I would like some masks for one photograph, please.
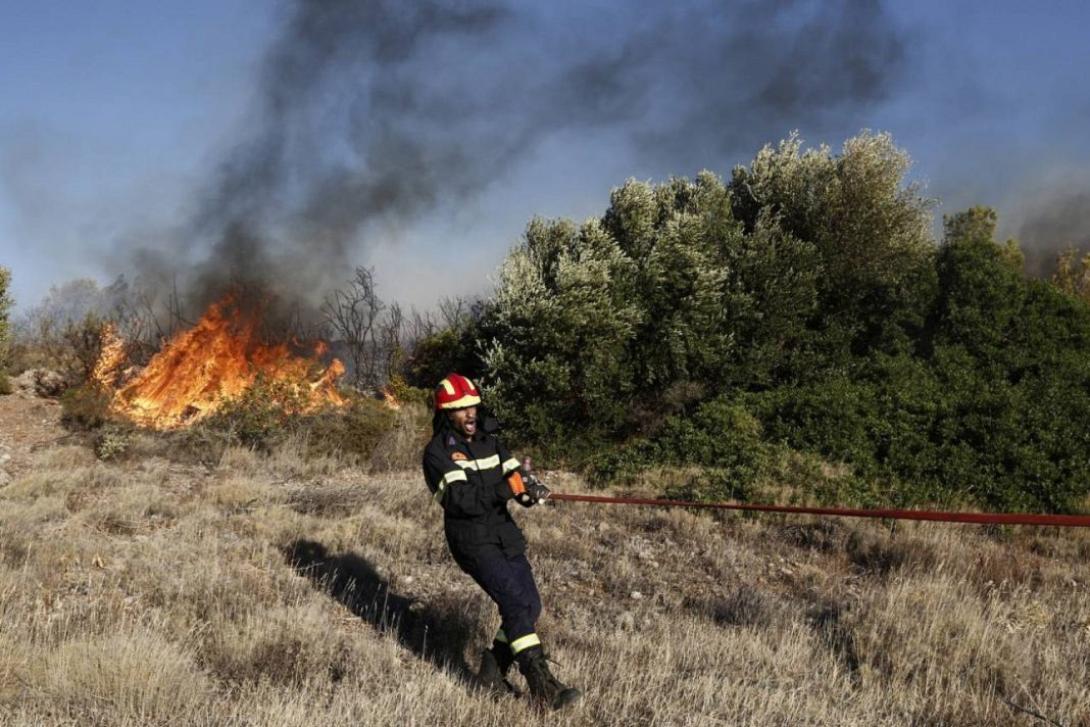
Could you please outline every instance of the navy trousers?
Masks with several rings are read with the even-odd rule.
[[[508,641],[513,642],[535,632],[535,625],[542,609],[541,602],[530,564],[523,552],[512,556],[504,554],[499,545],[474,548],[473,553],[453,553],[460,568],[471,576],[498,606],[501,618],[501,627]]]

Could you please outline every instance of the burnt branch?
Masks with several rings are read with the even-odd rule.
[[[327,324],[335,337],[344,346],[350,366],[349,379],[357,389],[377,386],[380,370],[376,325],[386,306],[377,295],[372,269],[357,266],[354,277],[347,287],[336,290],[327,296],[321,307],[321,311]]]

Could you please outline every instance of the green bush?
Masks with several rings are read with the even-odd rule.
[[[71,426],[88,429],[96,429],[108,421],[110,417],[109,412],[112,396],[110,392],[92,383],[88,383],[81,386],[67,389],[61,396],[60,401],[62,409],[62,421]]]
[[[729,186],[707,171],[694,180],[674,179],[659,186],[633,180],[614,190],[606,213],[579,226],[566,220],[530,222],[522,245],[512,251],[503,265],[496,294],[484,309],[477,334],[491,401],[517,437],[567,456],[573,427],[592,450],[647,433],[648,414],[669,407],[669,393],[684,382],[698,382],[712,392],[743,392],[823,379],[826,372],[845,369],[860,352],[904,350],[923,327],[935,295],[936,281],[928,202],[903,181],[908,159],[886,136],[865,134],[849,141],[839,157],[822,148],[803,153],[797,138],[763,150],[749,167],[736,169]]]
[[[766,458],[766,448],[762,439],[762,425],[745,407],[735,401],[719,398],[702,404],[692,417],[670,417],[656,441],[658,458],[664,463],[679,465],[696,464],[710,469],[714,474],[703,481],[700,489],[692,494],[705,499],[718,499],[726,497],[737,497],[749,490],[760,474]]]
[[[634,438],[623,444],[599,448],[585,455],[579,463],[594,484],[604,484],[612,482],[628,483],[632,481],[638,473],[653,465],[656,452],[656,445],[645,437]]]
[[[429,403],[429,399],[432,394],[431,386],[437,385],[443,374],[430,385],[423,387],[410,385],[404,377],[398,374],[394,374],[389,379],[385,388],[388,393],[394,397],[399,404],[417,404],[427,407]]]
[[[802,505],[825,505],[848,504],[863,506],[887,504],[887,500],[874,490],[873,482],[859,476],[851,466],[840,463],[832,463],[816,454],[800,451],[789,447],[769,445],[763,475],[755,486],[758,491],[767,495],[770,501]]]
[[[749,397],[771,441],[783,443],[798,449],[817,452],[833,461],[870,465],[875,459],[873,428],[879,423],[876,393],[872,387],[846,376],[835,376],[825,380],[794,387],[783,387]]]
[[[351,394],[345,407],[329,407],[307,412],[298,389],[290,384],[260,378],[240,396],[225,402],[217,411],[194,425],[172,435],[185,454],[207,464],[214,464],[227,446],[242,446],[267,454],[291,438],[299,440],[304,446],[304,455],[313,457],[336,456],[357,464],[368,462],[379,444],[398,426],[405,426],[394,411],[382,401],[358,394]],[[404,405],[410,412],[403,420],[417,424],[422,405],[413,403]],[[406,395],[421,395],[419,391],[406,388]]]
[[[212,414],[195,426],[222,437],[227,442],[265,451],[284,439],[296,425],[299,412],[304,408],[302,396],[297,388],[288,383],[272,380],[259,376],[252,385],[239,396],[227,401]]]
[[[804,150],[797,135],[761,150],[749,166],[734,169],[730,186],[733,212],[748,230],[754,229],[764,215],[774,215],[786,233],[815,245],[822,269],[817,281],[819,305],[810,324],[821,339],[807,365],[812,369],[841,365],[861,353],[876,350],[891,352],[904,350],[924,327],[936,293],[935,245],[931,229],[931,201],[921,196],[919,186],[904,181],[911,162],[906,152],[896,147],[888,134],[863,133],[846,141],[840,155],[833,155],[826,146]]]
[[[396,413],[380,401],[371,398],[357,397],[346,408],[329,410],[303,418],[294,424],[296,429],[305,433],[308,453],[314,455],[335,455],[359,462],[367,462],[379,444],[394,426],[397,418]]]
[[[732,499],[750,500],[756,484],[764,472],[770,451],[762,438],[762,427],[759,421],[738,402],[720,398],[701,404],[692,416],[669,416],[653,439],[636,438],[619,447],[606,447],[585,459],[585,466],[598,482],[614,480],[632,481],[640,471],[650,469],[660,473],[668,496],[689,499],[709,500]]]
[[[709,172],[656,185],[631,180],[615,190],[602,217],[584,222],[533,220],[502,266],[496,290],[473,327],[452,331],[432,341],[437,351],[478,352],[486,396],[518,445],[535,447],[554,462],[583,466],[597,479],[635,479],[641,471],[669,467],[674,490],[698,497],[752,497],[788,484],[801,499],[862,504],[974,506],[998,509],[1072,510],[1090,495],[1090,308],[1077,283],[1072,254],[1057,285],[1026,279],[1018,243],[995,241],[996,213],[979,207],[946,218],[942,244],[931,233],[930,203],[905,178],[909,160],[887,135],[864,133],[848,141],[838,155],[823,147],[805,150],[796,137],[760,151],[750,165],[736,168],[727,184]]]
[[[132,428],[118,423],[111,423],[99,428],[93,442],[93,448],[96,456],[102,461],[112,461],[122,459],[129,453],[133,443]]]
[[[416,341],[409,356],[403,365],[403,381],[408,385],[430,391],[444,376],[453,371],[472,377],[478,376],[480,369],[480,363],[474,347],[476,328],[468,323],[435,332]]]

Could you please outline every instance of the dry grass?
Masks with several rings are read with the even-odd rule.
[[[585,688],[585,705],[566,715],[539,716],[517,700],[494,702],[473,690],[466,676],[498,622],[493,607],[447,556],[439,514],[415,471],[369,475],[303,457],[304,446],[291,442],[268,458],[229,449],[214,468],[158,459],[148,441],[124,462],[102,464],[83,447],[56,447],[35,452],[31,467],[0,491],[0,723],[16,725],[227,725],[452,724],[859,725],[1032,724],[1035,719],[1011,703],[1065,725],[1090,724],[1090,537],[1079,532],[986,530],[930,524],[901,526],[763,517],[725,516],[565,503],[520,513],[547,608],[540,626],[563,678]],[[578,489],[577,479],[556,475],[556,489]]]

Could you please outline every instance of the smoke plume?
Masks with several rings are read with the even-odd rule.
[[[239,142],[211,173],[190,221],[171,235],[168,246],[138,250],[124,244],[119,257],[128,267],[135,260],[143,277],[178,283],[194,307],[202,307],[234,281],[264,284],[285,298],[314,303],[321,292],[347,277],[369,239],[475,196],[551,136],[564,131],[593,131],[624,143],[633,155],[655,158],[678,172],[701,167],[733,154],[747,155],[796,127],[820,131],[889,96],[900,82],[907,51],[906,40],[877,0],[804,1],[725,3],[697,0],[646,7],[635,20],[627,3],[611,9],[537,8],[489,1],[295,0],[265,60],[258,81],[257,100]]]

